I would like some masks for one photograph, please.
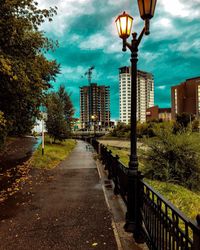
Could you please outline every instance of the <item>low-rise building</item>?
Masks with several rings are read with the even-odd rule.
[[[167,121],[171,121],[172,118],[171,113],[171,108],[159,108],[159,106],[155,106],[148,108],[146,111],[146,119],[147,121],[158,120]]]

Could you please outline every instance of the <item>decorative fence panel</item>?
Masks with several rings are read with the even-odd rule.
[[[155,249],[164,250],[171,249],[175,250],[184,249],[192,249],[193,241],[193,229],[192,229],[195,225],[190,222],[186,217],[169,202],[158,193],[148,184],[142,181],[143,203],[142,209],[143,221],[145,228],[146,234],[145,234],[148,247],[153,250]]]

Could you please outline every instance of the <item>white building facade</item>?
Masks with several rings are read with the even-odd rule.
[[[153,74],[138,70],[137,77],[137,120],[142,123],[142,122],[146,122],[146,112],[147,108],[154,106],[154,83]],[[127,124],[130,123],[131,113],[131,67],[123,67],[119,69],[119,90],[120,112],[120,121]]]

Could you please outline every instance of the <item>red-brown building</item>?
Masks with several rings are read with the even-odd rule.
[[[171,121],[171,108],[159,108],[159,106],[155,106],[148,108],[146,111],[146,119],[147,121],[158,120],[162,119],[164,121]]]
[[[187,80],[179,85],[171,87],[171,94],[172,114],[172,118],[175,119],[176,115],[176,114],[187,113],[192,114],[196,116],[200,116],[200,77],[196,77],[196,78],[187,79]]]

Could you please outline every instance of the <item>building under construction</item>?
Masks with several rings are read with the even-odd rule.
[[[80,87],[80,116],[82,129],[88,129],[86,130],[97,129],[103,129],[109,127],[110,123],[110,87],[108,86],[102,85],[104,86],[99,86],[95,83],[89,83],[89,85],[87,86]]]

